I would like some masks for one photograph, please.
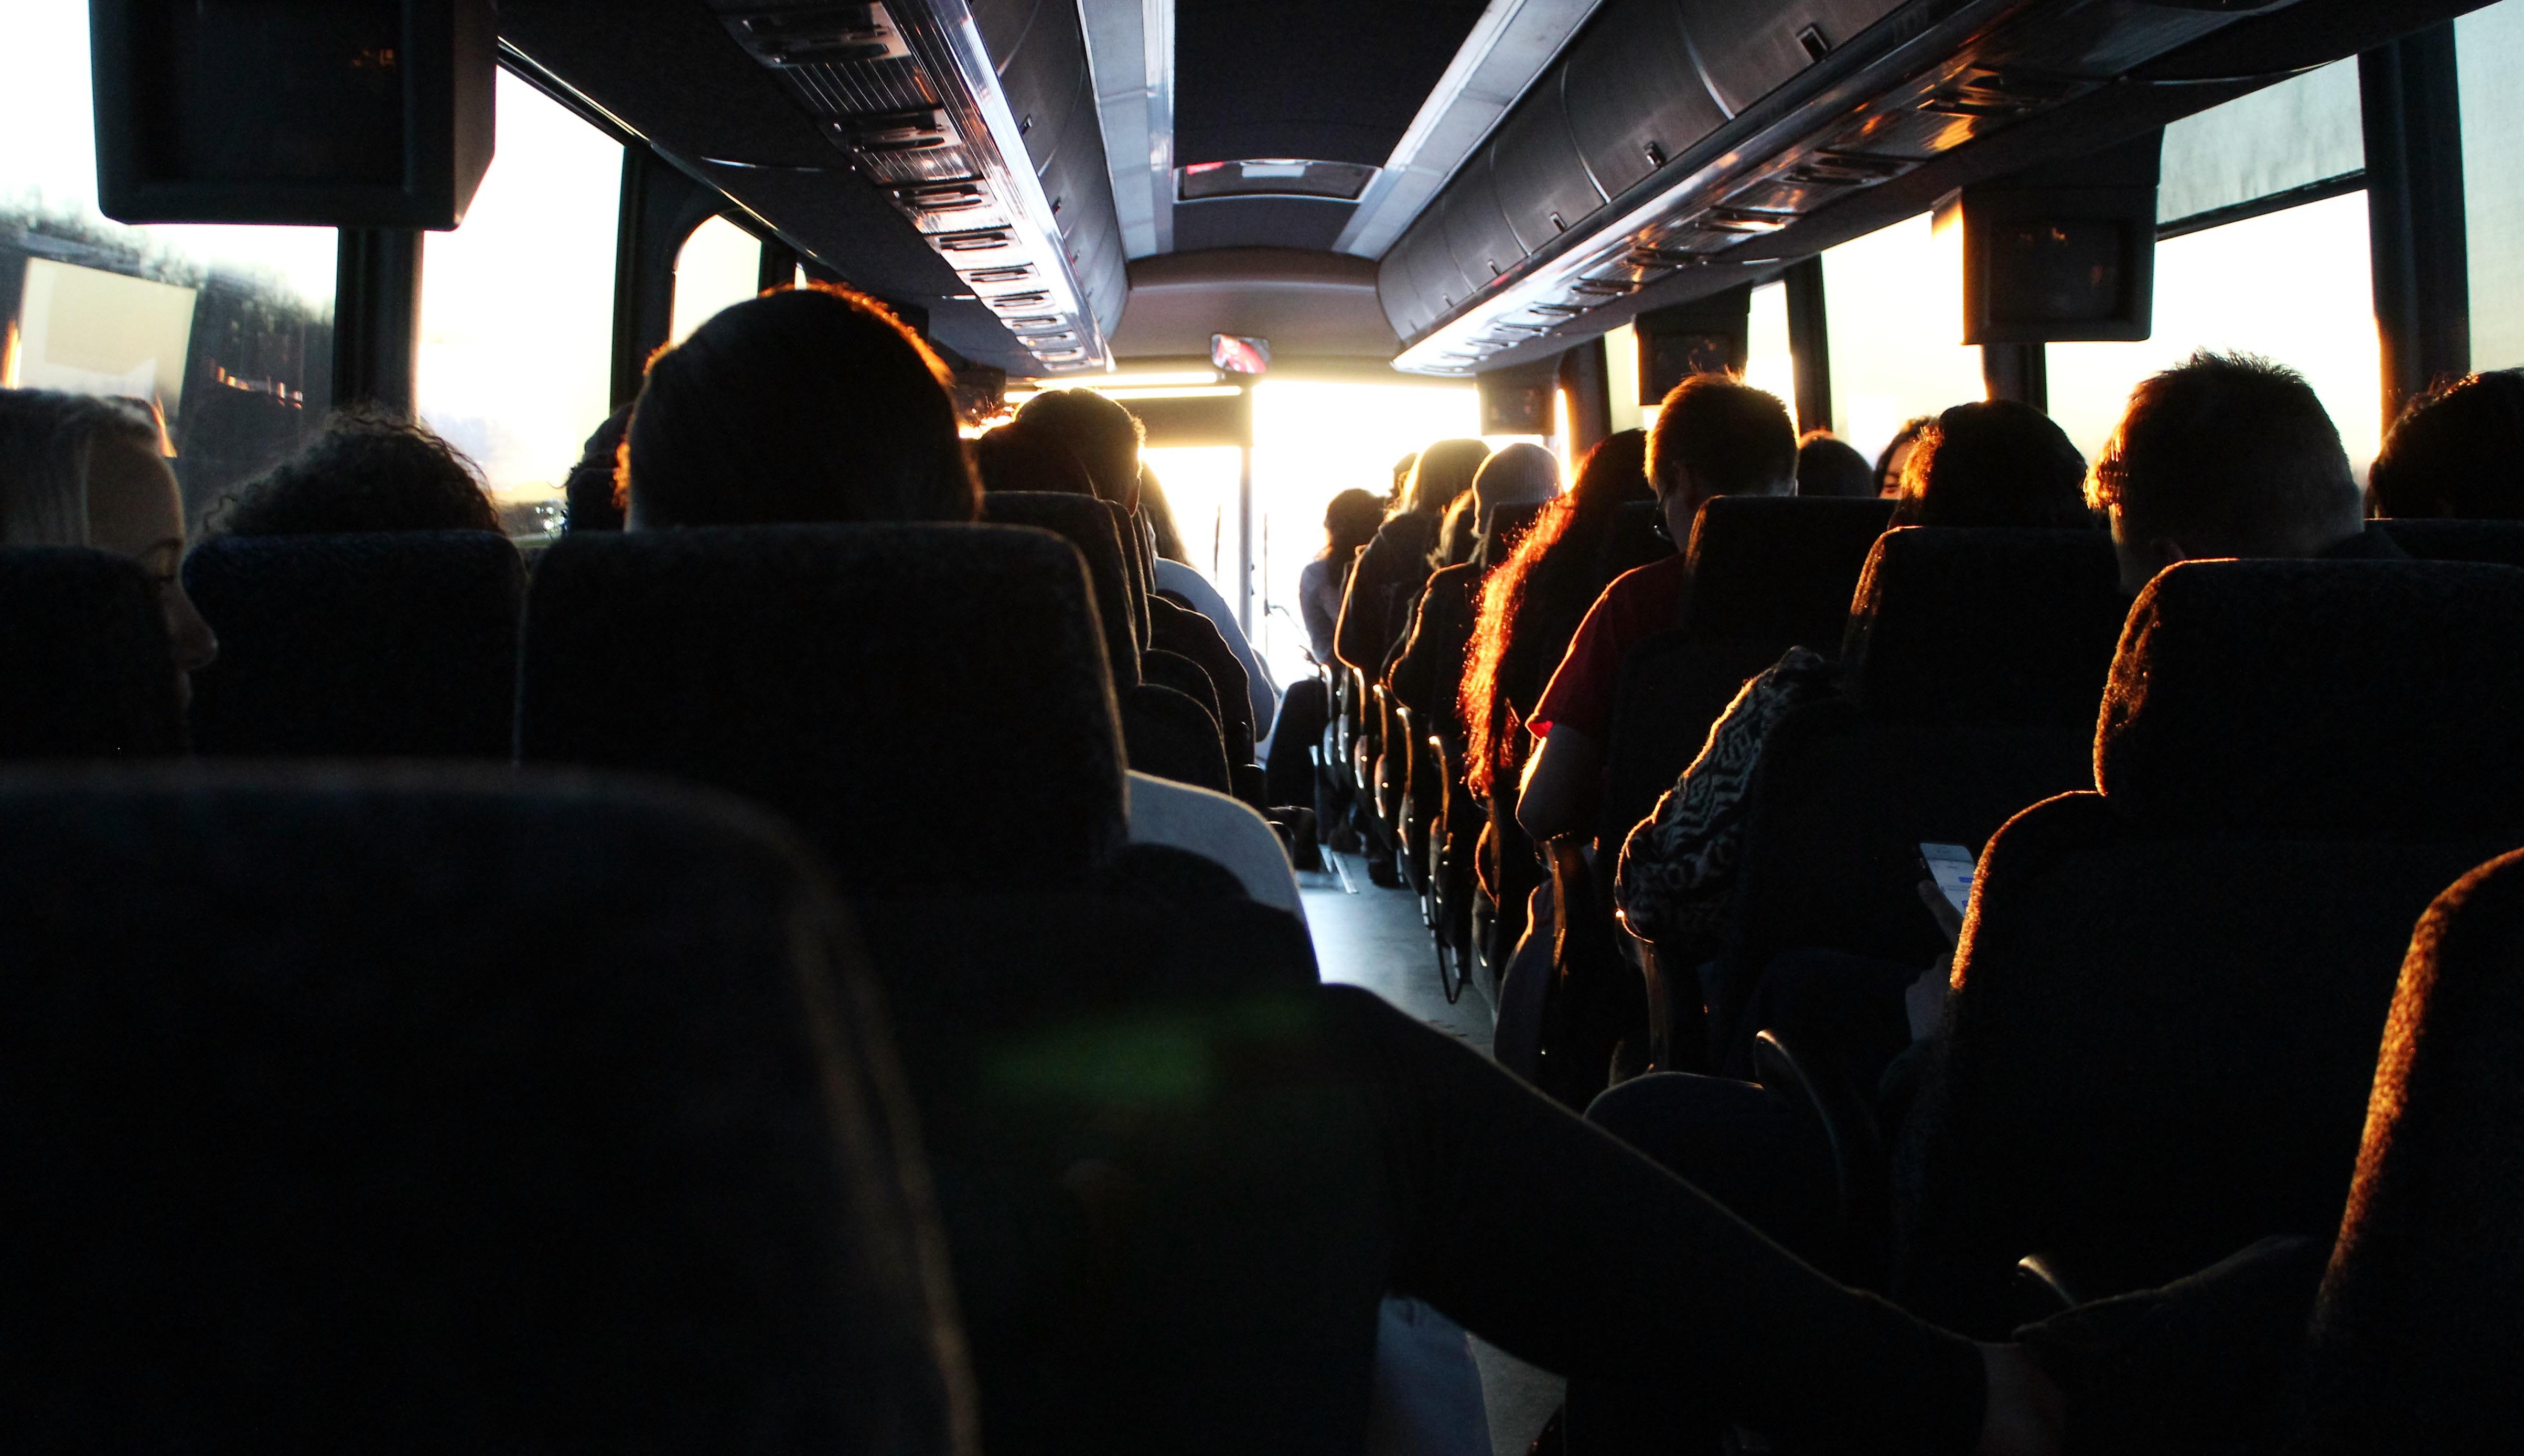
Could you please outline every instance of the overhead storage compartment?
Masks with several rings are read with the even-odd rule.
[[[1448,189],[1445,217],[1445,237],[1456,267],[1475,290],[1521,263],[1526,255],[1500,207],[1490,168],[1488,151],[1485,147],[1473,154]]]
[[[1608,197],[1617,196],[1706,138],[1728,119],[1703,80],[1683,27],[1683,12],[1671,0],[1612,0],[1597,16],[1558,70],[1566,70],[1562,90],[1574,143],[1593,183]],[[1557,75],[1535,85],[1518,112],[1537,104],[1535,99]]]
[[[1529,254],[1588,219],[1607,199],[1595,186],[1579,155],[1562,97],[1561,75],[1552,74],[1534,88],[1529,99],[1503,121],[1489,147],[1493,179],[1501,208],[1523,250]]]
[[[1435,215],[1423,218],[1429,224],[1408,261],[1424,302],[1442,315],[1471,298],[1475,288],[1458,267],[1443,224],[1443,199]],[[1424,231],[1415,225],[1414,235]]]
[[[1684,29],[1697,55],[1710,91],[1730,116],[1744,110],[1900,6],[1902,0],[1787,0],[1783,3],[1749,4],[1742,0],[1690,0],[1680,7]]]

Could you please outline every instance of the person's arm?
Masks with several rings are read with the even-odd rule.
[[[1380,552],[1386,539],[1382,533],[1361,553],[1346,581],[1335,636],[1335,655],[1340,662],[1372,678],[1381,666],[1386,645],[1383,639],[1387,603],[1384,590],[1385,558]]]
[[[1603,748],[1568,722],[1553,723],[1529,760],[1520,788],[1516,813],[1518,824],[1537,844],[1563,835],[1581,834],[1591,829],[1601,795],[1601,780],[1605,759]]]

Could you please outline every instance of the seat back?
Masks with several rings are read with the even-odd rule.
[[[983,520],[995,523],[1040,527],[1068,539],[1085,559],[1098,620],[1118,690],[1126,690],[1140,681],[1139,641],[1132,622],[1138,609],[1130,593],[1130,571],[1113,507],[1092,497],[1045,492],[994,492],[983,497]]]
[[[166,622],[155,586],[137,563],[107,553],[77,548],[0,546],[0,758],[136,756],[174,754],[184,748],[183,710]]]
[[[1835,652],[1844,635],[1850,604],[1869,551],[1889,519],[1892,503],[1874,500],[1718,497],[1704,504],[1694,524],[1682,612],[1676,629],[1640,643],[1622,665],[1607,752],[1607,784],[1601,830],[1604,843],[1615,844],[1653,809],[1656,801],[1698,753],[1712,725],[1748,680],[1772,664],[1791,645]]]
[[[1746,797],[1738,872],[1723,947],[1733,983],[1748,984],[1780,950],[1817,946],[1923,965],[1946,946],[1917,897],[1920,843],[1959,843],[1977,849],[2019,808],[2090,785],[2092,730],[2127,604],[2118,591],[2116,559],[2108,536],[2093,532],[1906,527],[1876,542],[1856,597],[1843,652],[1849,700],[1792,708],[1769,737]]]
[[[2524,1308],[2524,851],[2482,865],[2438,898],[2419,924],[2401,975],[2373,1083],[2356,1175],[2312,1326],[2306,1450],[2321,1453],[2493,1450],[2506,1446],[2524,1420],[2513,1361],[2518,1311]]]
[[[1655,500],[1625,502],[1618,506],[1598,544],[1594,579],[1607,582],[1628,570],[1651,563],[1673,554],[1676,547],[1657,530],[1663,507]]]
[[[769,804],[801,825],[853,890],[967,886],[1043,890],[1090,883],[1125,839],[1122,753],[1109,673],[1081,558],[1069,542],[1036,529],[1004,526],[870,525],[749,527],[563,538],[544,558],[529,594],[521,667],[518,749],[525,759],[645,770],[719,785]]]
[[[453,531],[213,538],[187,557],[185,585],[220,642],[218,659],[194,677],[191,721],[196,750],[209,754],[509,757],[512,740],[516,641],[525,582],[517,552],[507,539],[490,532]]]
[[[263,768],[0,776],[0,1083],[10,1365],[0,1430],[12,1449],[736,1451],[767,1430],[800,1446],[867,1453],[969,1451],[971,1416],[940,1244],[890,1047],[865,1016],[867,976],[819,876],[769,818],[719,798],[506,772]]]
[[[2376,520],[2369,527],[2382,532],[2412,558],[2524,566],[2524,521],[2420,518]]]
[[[2324,1236],[2337,1225],[2358,1142],[2375,1050],[2410,926],[2440,888],[2524,833],[2524,678],[2499,665],[2524,661],[2524,570],[2439,562],[2189,562],[2166,571],[2142,594],[2124,629],[2096,737],[2097,792],[2062,796],[2016,815],[1984,850],[1935,1076],[1907,1132],[1893,1291],[1909,1308],[1967,1332],[2003,1332],[2012,1316],[2005,1286],[2018,1257],[2042,1253],[2083,1298],[2156,1286],[2275,1232]]]

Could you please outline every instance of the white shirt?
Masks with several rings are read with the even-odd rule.
[[[1174,593],[1190,602],[1194,609],[1212,622],[1245,670],[1257,743],[1268,743],[1279,700],[1278,687],[1243,634],[1230,606],[1205,577],[1188,565],[1161,558],[1154,561],[1154,583],[1157,591]]]
[[[1277,834],[1266,820],[1247,805],[1225,795],[1130,770],[1126,790],[1129,835],[1131,843],[1164,845],[1198,854],[1230,870],[1254,901],[1305,918],[1294,873]]]

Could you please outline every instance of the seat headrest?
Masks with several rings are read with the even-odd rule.
[[[1696,516],[1688,552],[1690,577],[1680,623],[1697,638],[1756,638],[1832,651],[1841,643],[1854,591],[1869,549],[1888,524],[1893,503],[1878,500],[1723,496],[1706,501]]]
[[[1139,645],[1131,625],[1136,609],[1130,598],[1128,563],[1113,507],[1092,497],[1045,492],[999,492],[984,495],[982,518],[987,522],[1039,527],[1067,538],[1085,558],[1109,662],[1115,671],[1117,689],[1127,689],[1140,681]]]
[[[820,874],[770,817],[715,796],[537,773],[330,767],[0,774],[0,1058],[12,1324],[45,1337],[15,1342],[10,1433],[22,1447],[347,1449],[372,1443],[390,1411],[395,1441],[443,1450],[713,1445],[729,1430],[776,1429],[822,1450],[945,1450],[956,1407],[949,1305],[890,1047],[866,1016],[868,976]]]
[[[2097,712],[2126,607],[2111,541],[2101,531],[1908,527],[1884,533],[1869,557],[1852,610],[1842,654],[1852,693],[1869,714],[1886,718],[1950,722],[2091,724]]]
[[[2435,518],[2377,519],[2369,527],[2383,532],[2407,555],[2421,559],[2451,560],[2524,566],[2524,521]]]
[[[2167,568],[2139,595],[2120,639],[2097,732],[2096,783],[2118,811],[2143,821],[2326,837],[2451,837],[2524,828],[2524,568],[2445,561],[2194,561]]]
[[[136,562],[108,553],[80,548],[0,546],[0,758],[175,754],[184,747],[184,721],[174,662],[156,587]]]
[[[187,587],[220,643],[219,659],[195,677],[192,708],[195,748],[205,753],[323,756],[510,756],[516,638],[525,583],[518,553],[507,538],[484,530],[214,537],[190,554],[183,568]]]
[[[1049,889],[1088,884],[1125,839],[1123,761],[1113,691],[1080,556],[1066,540],[1033,528],[954,524],[717,528],[563,538],[542,559],[529,595],[521,661],[519,749],[525,758],[645,770],[715,784],[773,806],[802,826],[853,891],[999,887]]]

